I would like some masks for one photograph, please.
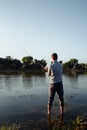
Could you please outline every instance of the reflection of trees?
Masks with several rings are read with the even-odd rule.
[[[76,78],[76,76],[72,78],[70,76],[70,81],[69,81],[71,85],[70,85],[72,89],[78,89],[79,85],[78,75]]]
[[[37,88],[38,86],[42,86],[42,84],[44,84],[45,81],[47,80],[45,79],[45,75],[38,75],[39,76],[31,75],[31,76],[28,76],[27,75],[23,77],[22,75],[22,85],[24,88],[29,89],[31,88],[31,89],[36,87]],[[45,81],[44,81],[45,80]]]
[[[11,76],[7,75],[9,76],[5,76],[5,87],[9,90],[11,90],[13,86],[12,83],[13,85],[11,78]]]
[[[21,91],[23,88],[28,89],[35,87],[37,84],[35,84],[39,81],[37,80],[41,80],[38,82],[43,82],[43,76],[31,76],[33,75],[29,76],[17,75],[4,75],[2,76],[1,74],[0,79],[0,88],[6,91],[8,90],[9,92],[9,90],[12,91],[10,90],[15,91],[16,90]]]
[[[8,75],[2,75],[4,76],[1,75],[0,77],[1,81],[0,79],[1,88],[4,89],[11,90],[12,86],[13,86],[12,83],[11,76],[10,75],[6,76]]]
[[[4,79],[4,75],[0,75],[0,90],[1,88],[2,90],[5,85]]]
[[[22,84],[22,88],[23,87],[27,89],[29,89],[33,87],[33,83],[32,76],[22,76],[22,81],[21,79]]]
[[[3,89],[8,90],[13,90],[11,89],[17,87],[18,84],[20,84],[20,77],[15,75],[11,76],[13,75],[3,75],[3,77],[1,77],[2,81],[1,79],[2,82],[1,83],[3,87]]]

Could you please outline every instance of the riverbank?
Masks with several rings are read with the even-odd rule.
[[[41,75],[45,74],[45,71],[41,68],[37,69],[0,69],[0,75],[16,75],[20,74],[27,75],[32,74],[34,75],[43,74]],[[70,69],[66,70],[63,70],[63,74],[76,76],[77,75],[83,74],[87,74],[87,71],[73,70],[68,70]]]
[[[0,70],[0,75],[9,75],[22,74],[28,75],[31,74],[45,74],[45,71],[42,69],[4,69]]]
[[[40,107],[39,112],[35,113],[28,114],[24,114],[5,117],[6,118],[2,120],[0,116],[0,127],[1,125],[5,125],[7,124],[8,126],[14,124],[17,126],[20,126],[20,129],[17,130],[31,130],[29,129],[35,130],[53,130],[53,128],[54,126],[54,130],[56,130],[55,127],[60,126],[57,124],[59,119],[56,113],[54,114],[56,115],[52,115],[51,122],[51,124],[48,123],[50,123],[47,118],[47,111],[41,108]],[[81,122],[85,123],[85,127],[83,128],[87,128],[86,125],[87,127],[87,105],[84,106],[82,106],[78,108],[78,107],[74,109],[66,111],[64,115],[64,124],[62,125],[63,127],[66,126],[67,128],[71,125],[72,126],[73,124],[72,124],[74,121],[74,124],[77,119],[77,117],[78,119],[78,122],[82,121]],[[81,130],[85,130],[87,129],[83,129]],[[78,118],[78,117],[82,117],[80,118]],[[64,130],[66,130],[65,128]],[[69,130],[71,130],[70,128]],[[50,129],[49,128],[50,126]]]

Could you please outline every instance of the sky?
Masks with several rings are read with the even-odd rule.
[[[4,57],[9,56],[10,56],[15,59],[16,58],[21,60],[24,56],[31,56],[35,59],[40,59],[38,60],[44,59],[48,62],[50,62],[51,58],[51,54],[55,52],[56,53],[58,54],[59,58],[58,60],[62,60],[64,62],[68,61],[72,58],[76,58],[77,59],[82,63],[82,62],[87,63],[87,0],[0,0],[0,57],[6,58]]]

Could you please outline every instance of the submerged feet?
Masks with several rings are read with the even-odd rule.
[[[64,115],[62,114],[60,114],[58,121],[59,123],[63,124],[64,122]],[[51,113],[48,112],[48,115],[47,115],[49,123],[52,119],[51,118]],[[55,119],[55,118],[54,117],[54,119]]]
[[[58,121],[59,123],[63,124],[64,122],[64,114],[60,114]],[[48,112],[48,117],[47,115],[48,119],[49,123],[52,119],[51,118],[51,114],[52,113]],[[54,119],[55,119],[55,118],[54,117]]]
[[[59,123],[62,123],[63,125],[64,121],[64,115],[62,114],[61,116],[60,114]]]
[[[62,124],[64,123],[64,106],[60,106],[60,112],[59,121],[58,122]],[[50,122],[51,118],[51,107],[52,106],[48,105],[48,119]]]

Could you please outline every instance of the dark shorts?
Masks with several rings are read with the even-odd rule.
[[[60,83],[56,83],[50,84],[49,88],[49,92],[48,105],[52,106],[52,105],[54,98],[56,92],[57,92],[59,100],[60,100],[60,105],[63,106],[64,106],[64,100],[63,96],[64,94],[62,82],[58,82]]]

